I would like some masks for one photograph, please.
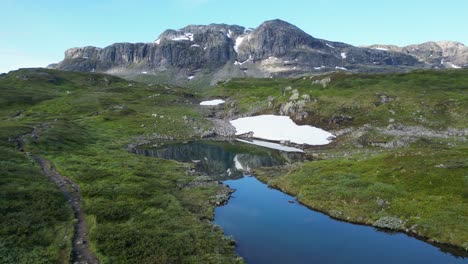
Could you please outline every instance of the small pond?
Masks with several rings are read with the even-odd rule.
[[[220,180],[234,179],[241,177],[259,167],[266,167],[279,165],[298,160],[303,158],[303,154],[291,152],[281,152],[236,141],[193,141],[189,142],[177,142],[161,143],[139,148],[133,151],[137,154],[153,157],[175,160],[183,162],[192,163],[195,170],[196,171]]]
[[[197,172],[223,180],[225,184],[236,190],[227,204],[216,208],[214,223],[221,226],[227,236],[231,236],[236,242],[236,252],[250,264],[301,263],[412,263],[468,263],[468,259],[460,257],[417,239],[401,233],[389,233],[372,227],[352,224],[336,220],[297,203],[295,198],[269,187],[250,175],[254,169],[263,166],[273,166],[300,159],[302,155],[298,153],[286,153],[238,142],[195,141],[191,142],[147,146],[134,151],[138,154],[193,163]]]

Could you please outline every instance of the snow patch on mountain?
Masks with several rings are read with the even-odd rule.
[[[240,46],[247,35],[244,35],[237,37],[235,41],[235,44],[234,49],[238,54],[239,50],[238,52]]]

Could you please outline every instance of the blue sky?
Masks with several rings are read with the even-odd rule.
[[[236,24],[248,27],[256,27],[264,21],[277,18],[285,20],[296,25],[314,37],[349,43],[354,45],[385,44],[407,45],[433,40],[453,40],[468,44],[468,0],[447,0],[443,1],[421,0],[382,0],[378,1],[362,0],[289,0],[285,1],[226,0],[126,0],[82,0],[78,1],[56,0],[0,0],[1,13],[0,28],[0,72],[4,72],[22,67],[42,66],[61,60],[66,48],[89,45],[103,47],[116,42],[153,42],[163,30],[170,28],[177,29],[189,24],[200,24],[219,23]]]

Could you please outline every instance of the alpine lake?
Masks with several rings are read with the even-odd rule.
[[[191,174],[208,176],[229,186],[234,192],[226,203],[216,208],[213,224],[218,225],[223,229],[226,236],[230,236],[236,243],[236,252],[248,263],[254,264],[291,263],[449,263],[466,263],[466,259],[445,248],[439,248],[403,233],[340,221],[313,210],[297,202],[296,198],[272,188],[255,178],[255,168],[279,166],[304,160],[303,152],[286,152],[253,145],[238,141],[219,141],[201,140],[182,142],[162,142],[133,149],[136,154],[158,158],[169,159],[192,164]]]

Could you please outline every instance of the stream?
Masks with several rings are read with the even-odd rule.
[[[250,172],[259,167],[280,165],[302,159],[302,155],[298,153],[282,152],[239,142],[226,142],[196,141],[148,146],[135,150],[137,154],[186,162],[191,162],[198,173],[209,176],[222,181],[235,191],[226,205],[215,208],[215,218],[213,223],[223,228],[225,235],[230,236],[236,241],[236,252],[248,263],[254,264],[295,263],[443,263],[467,263],[467,259],[453,254],[400,232],[387,232],[373,227],[353,224],[333,219],[326,215],[310,209],[298,203],[295,198],[269,187],[252,176]]]

